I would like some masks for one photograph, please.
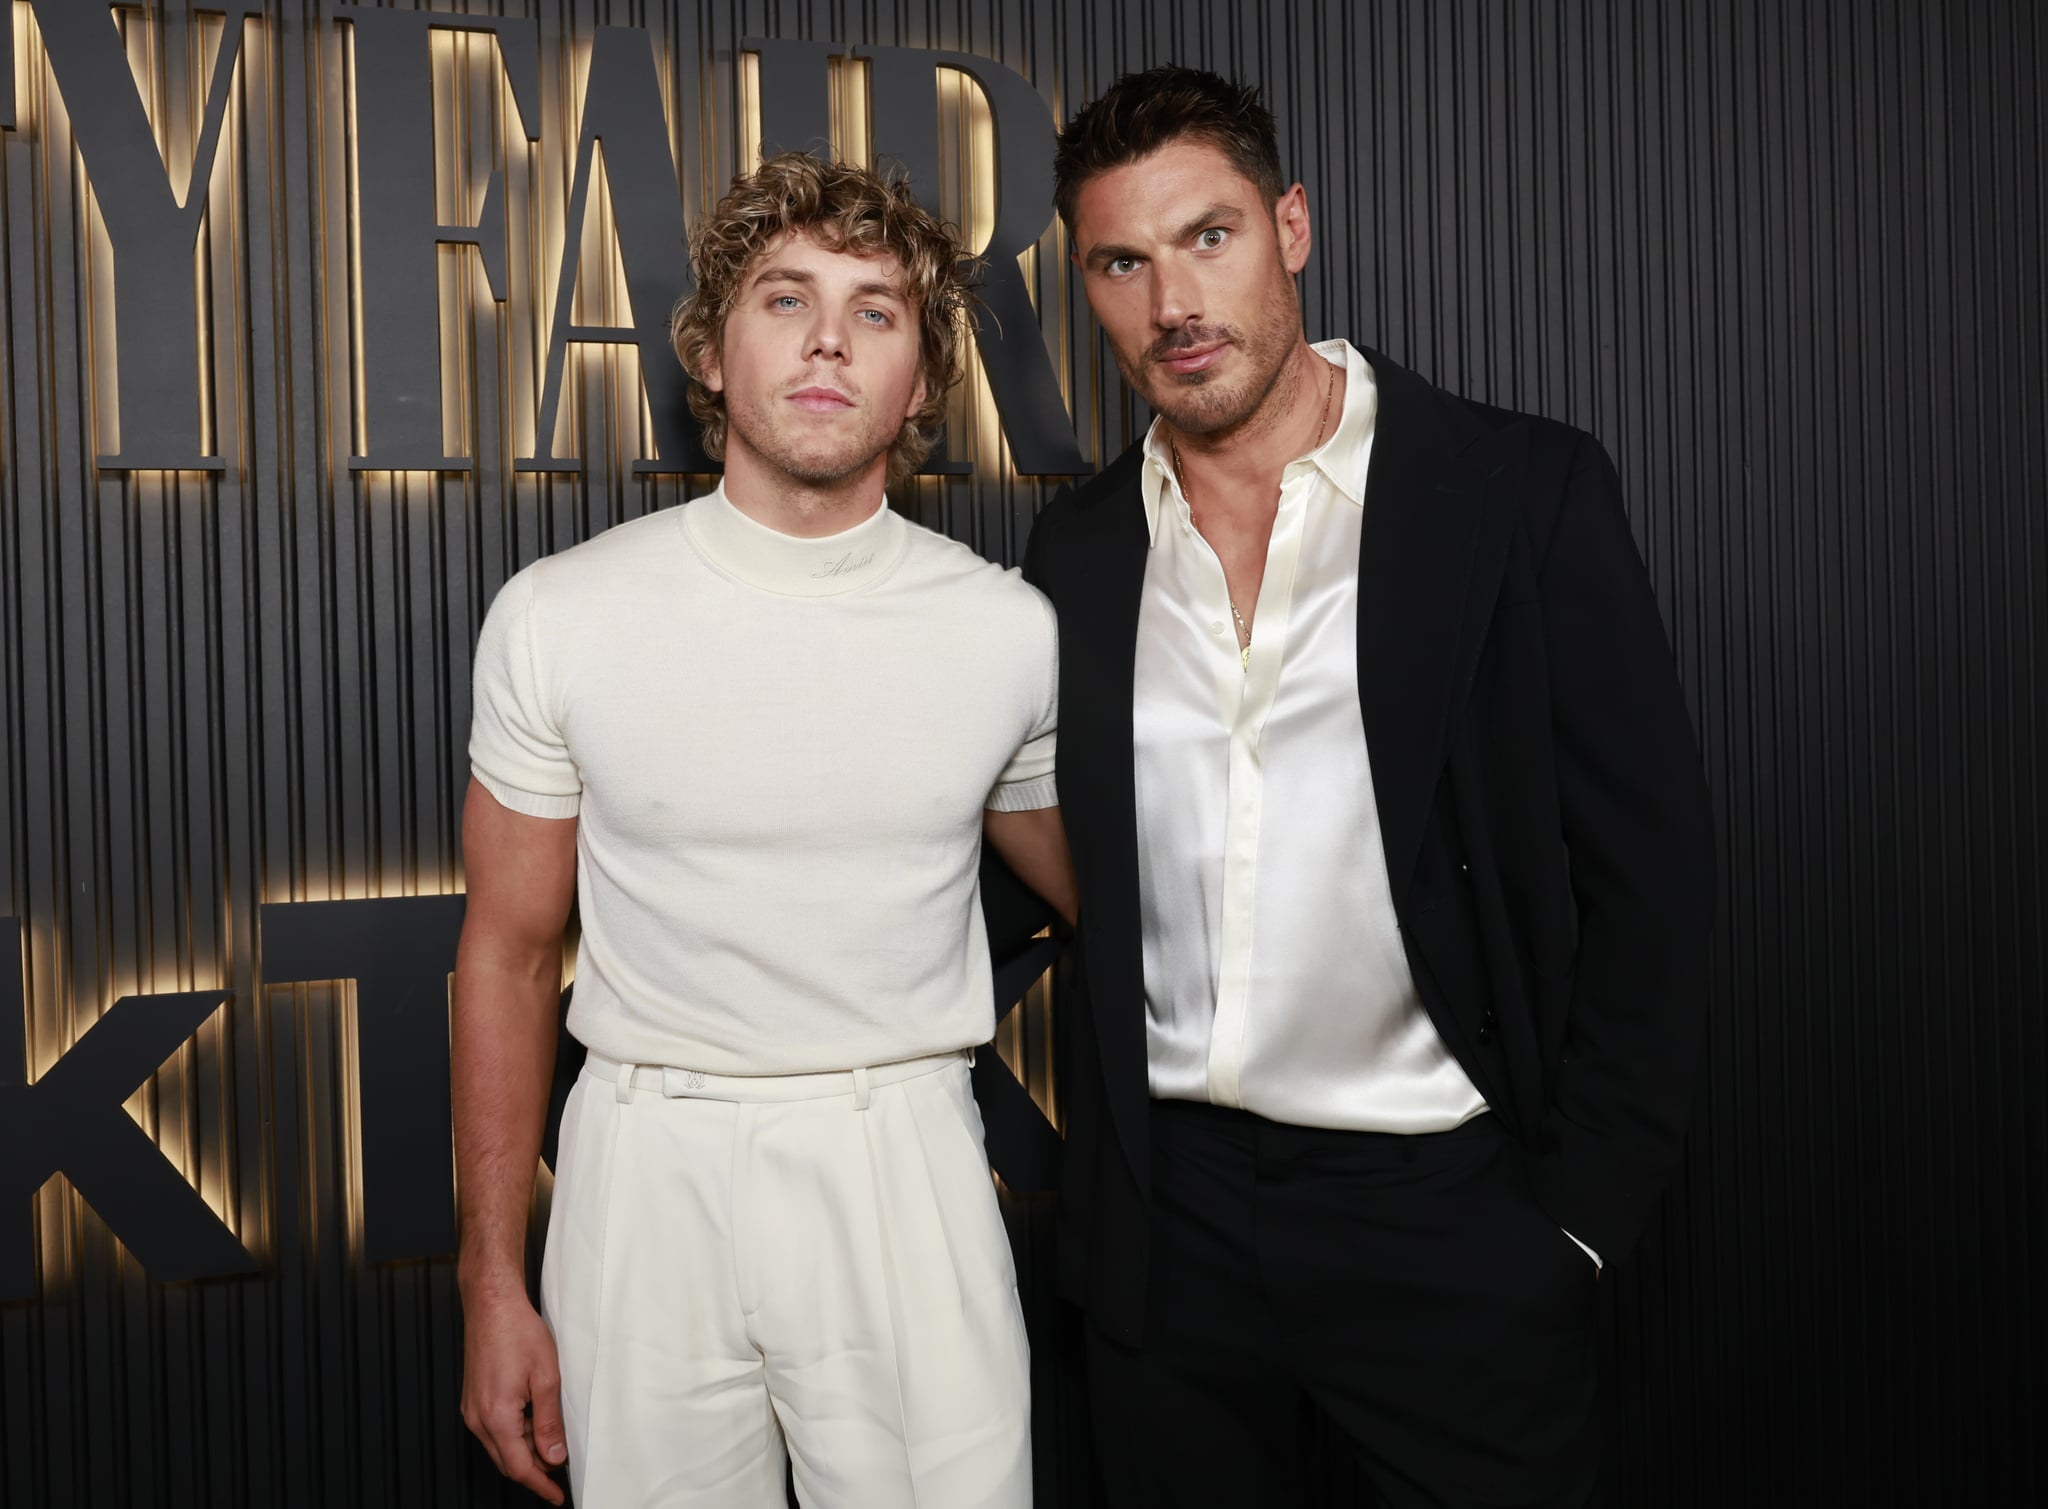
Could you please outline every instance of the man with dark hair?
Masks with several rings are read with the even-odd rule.
[[[901,182],[787,153],[737,181],[692,240],[697,290],[672,329],[724,480],[711,495],[621,526],[515,574],[494,602],[479,637],[464,835],[468,901],[456,972],[452,1046],[466,1348],[463,1415],[504,1473],[559,1504],[549,1471],[566,1461],[578,1505],[780,1509],[787,1463],[808,1506],[1029,1506],[1028,1358],[1012,1263],[968,1082],[968,1052],[993,1036],[993,989],[976,888],[981,836],[1069,916],[1073,907],[1051,776],[1056,663],[1050,608],[1018,578],[891,512],[883,490],[915,469],[959,367],[967,258]],[[569,1030],[590,1050],[564,1111],[542,1277],[542,1319],[528,1299],[522,1253],[556,1040],[564,930],[573,901],[582,926]]]
[[[1088,300],[1128,383],[1158,415],[1142,442],[1037,520],[1025,569],[1058,610],[1063,668],[1058,779],[1080,885],[1081,1007],[1068,1034],[1061,1282],[1086,1309],[1098,1447],[1114,1506],[1298,1503],[1303,1419],[1317,1407],[1345,1434],[1384,1505],[1568,1505],[1586,1502],[1598,1471],[1592,1306],[1598,1272],[1633,1245],[1678,1151],[1700,1031],[1712,893],[1711,818],[1696,743],[1612,466],[1595,440],[1560,424],[1462,401],[1344,339],[1308,344],[1294,281],[1311,256],[1311,217],[1302,185],[1282,188],[1272,120],[1253,93],[1192,69],[1162,68],[1124,79],[1070,122],[1059,143],[1056,193]]]

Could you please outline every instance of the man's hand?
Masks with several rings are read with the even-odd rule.
[[[565,1460],[556,1345],[526,1294],[524,1244],[556,1044],[564,924],[575,893],[576,820],[532,818],[507,808],[473,778],[463,815],[468,901],[457,960],[451,1026],[451,1083],[461,1228],[459,1275],[466,1328],[463,1417],[505,1475],[556,1505],[564,1496],[546,1474]]]
[[[556,1347],[547,1326],[522,1293],[505,1298],[480,1301],[466,1294],[464,1301],[466,1335],[462,1416],[469,1429],[480,1439],[502,1474],[551,1503],[561,1506],[565,1495],[547,1473],[567,1460],[559,1397],[559,1370]]]

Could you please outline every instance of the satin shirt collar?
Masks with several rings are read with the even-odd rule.
[[[1347,376],[1345,397],[1336,427],[1325,442],[1289,466],[1310,465],[1320,471],[1343,498],[1355,506],[1363,507],[1367,465],[1376,420],[1377,390],[1372,369],[1362,353],[1340,337],[1310,347],[1327,362],[1342,363]],[[1149,544],[1157,544],[1160,512],[1170,494],[1173,505],[1185,512],[1189,508],[1174,476],[1169,449],[1160,419],[1155,418],[1145,436],[1141,486]]]

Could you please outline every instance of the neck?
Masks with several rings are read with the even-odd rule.
[[[886,453],[859,471],[843,478],[818,483],[795,477],[744,445],[729,442],[723,489],[729,502],[753,521],[778,532],[800,538],[821,538],[841,533],[869,519],[883,504],[887,462]]]
[[[1215,500],[1256,497],[1272,501],[1284,467],[1326,440],[1341,412],[1343,373],[1314,352],[1304,337],[1295,345],[1268,394],[1245,419],[1228,429],[1192,435],[1167,422],[1167,437],[1177,448],[1185,464],[1213,479]]]

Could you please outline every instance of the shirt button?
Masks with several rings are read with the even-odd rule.
[[[1220,620],[1216,620],[1211,623],[1210,627],[1212,634],[1219,635],[1225,632],[1225,624]]]

